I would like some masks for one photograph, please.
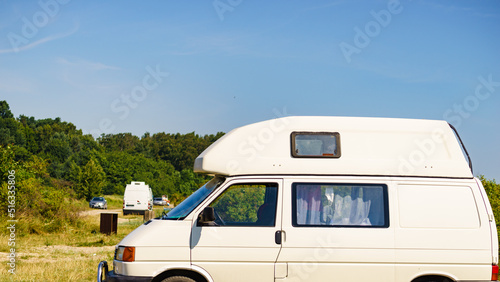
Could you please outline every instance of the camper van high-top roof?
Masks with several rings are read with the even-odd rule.
[[[248,125],[232,130],[205,150],[195,161],[194,168],[195,172],[219,175],[288,174],[334,175],[418,176],[435,177],[472,178],[473,175],[454,132],[446,121],[386,118],[334,117],[285,117]],[[331,151],[326,147],[330,145]]]

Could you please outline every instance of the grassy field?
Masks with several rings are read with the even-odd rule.
[[[99,233],[100,216],[97,211],[83,206],[86,204],[81,202],[80,223],[77,227],[69,227],[64,232],[21,235],[16,235],[16,265],[15,276],[7,271],[11,268],[7,265],[9,252],[8,235],[4,234],[0,236],[0,259],[2,263],[0,267],[0,281],[96,281],[97,266],[100,261],[105,260],[112,262],[114,251],[114,246],[129,233],[143,223],[143,217],[138,215],[131,215],[123,216],[121,212],[122,204],[122,196],[106,196],[108,203],[108,211],[118,213],[118,221],[117,234],[107,235]],[[163,210],[163,207],[155,207],[155,215],[160,215]]]

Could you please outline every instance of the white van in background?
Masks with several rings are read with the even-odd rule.
[[[492,209],[481,182],[473,176],[470,159],[454,128],[444,121],[378,118],[329,117],[287,117],[249,125],[232,130],[210,146],[195,160],[194,171],[214,175],[212,179],[167,214],[147,222],[132,232],[116,246],[112,272],[107,270],[107,261],[98,265],[98,281],[119,281],[203,282],[261,281],[424,282],[496,281],[498,277],[498,236]]]
[[[153,196],[151,188],[144,182],[132,182],[126,186],[124,194],[123,203],[123,215],[132,214],[144,214],[146,210],[153,210]]]

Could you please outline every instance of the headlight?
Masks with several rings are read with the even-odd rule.
[[[115,259],[119,261],[133,262],[135,259],[135,247],[131,247],[119,246],[117,249],[115,256]]]

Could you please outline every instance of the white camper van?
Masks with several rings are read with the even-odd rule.
[[[124,194],[123,203],[123,215],[132,214],[143,214],[147,210],[152,210],[153,206],[153,195],[150,187],[144,182],[132,182],[129,184],[127,184]]]
[[[248,125],[231,131],[205,150],[195,161],[194,171],[215,175],[212,179],[166,215],[147,222],[129,234],[116,247],[112,271],[108,271],[107,262],[101,262],[98,267],[98,281],[135,281],[191,282],[256,281],[343,281],[416,282],[489,281],[498,280],[498,247],[497,232],[492,210],[481,182],[473,176],[466,151],[452,127],[444,121],[376,118],[330,117],[287,117]]]

